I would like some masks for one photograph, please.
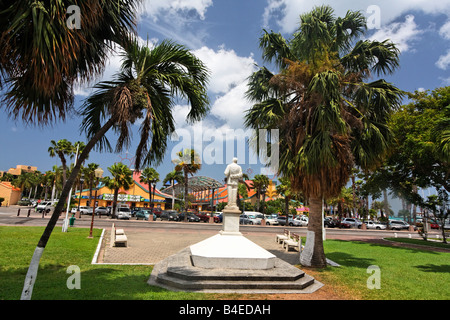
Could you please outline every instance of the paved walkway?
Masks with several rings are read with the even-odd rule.
[[[217,231],[199,230],[185,230],[155,229],[136,229],[124,230],[128,240],[128,247],[110,247],[110,228],[106,228],[100,252],[98,258],[97,263],[110,264],[149,264],[153,265],[191,245],[217,234]],[[291,248],[287,253],[275,240],[275,234],[263,233],[243,233],[244,236],[270,252],[279,258],[293,265],[299,264],[299,252]]]

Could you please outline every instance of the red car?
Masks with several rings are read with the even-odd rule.
[[[200,221],[207,222],[209,222],[209,218],[210,218],[208,215],[200,213],[196,214],[194,214],[200,218]]]

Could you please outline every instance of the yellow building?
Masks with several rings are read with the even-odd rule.
[[[0,198],[6,199],[2,202],[2,206],[16,205],[20,199],[21,189],[13,186],[10,182],[2,181],[4,182],[0,182]],[[11,168],[7,171],[0,171],[0,177],[6,174],[10,174],[16,177],[22,174],[22,172],[32,172],[37,171],[37,167],[24,165],[17,165],[16,168]]]
[[[37,167],[24,165],[17,165],[16,168],[11,168],[7,171],[3,173],[9,173],[15,176],[21,175],[22,171],[25,172],[32,172],[37,171]]]
[[[5,199],[2,203],[1,205],[3,206],[16,205],[20,199],[21,192],[20,188],[14,187],[10,182],[4,181],[0,183],[0,198],[4,198]]]
[[[127,204],[130,208],[137,207],[151,207],[149,197],[149,185],[139,182],[140,173],[133,172],[133,184],[129,190],[119,189],[118,199],[118,203],[123,204]],[[97,191],[96,206],[104,206],[102,207],[112,206],[114,197],[114,191],[105,186],[100,184],[98,188],[92,190],[92,200],[90,201],[90,189],[83,189],[81,192],[81,200],[80,197],[80,191],[75,192],[75,198],[80,199],[80,206],[92,206],[96,191]],[[160,207],[162,211],[166,208],[166,204],[171,202],[172,196],[164,193],[156,189],[151,188],[152,196],[154,190],[154,202],[153,200],[154,207]]]

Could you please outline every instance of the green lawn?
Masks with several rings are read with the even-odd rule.
[[[325,245],[326,256],[341,265],[341,267],[329,267],[316,273],[325,284],[342,288],[350,297],[364,299],[448,299],[450,292],[450,253],[443,253],[421,250],[397,248],[366,243],[334,240],[326,240]],[[220,299],[221,295],[213,295],[194,293],[172,292],[147,285],[147,281],[151,272],[151,266],[106,266],[90,264],[100,236],[101,230],[94,230],[94,239],[87,239],[89,229],[71,228],[68,233],[62,233],[60,228],[55,228],[40,263],[40,267],[33,293],[33,299],[49,300],[54,299],[71,300],[119,299],[146,300]],[[43,231],[43,227],[0,227],[0,300],[19,300],[28,266],[35,247]],[[368,274],[367,269],[371,264],[380,267],[381,289],[367,289]],[[66,272],[70,265],[77,265],[81,271],[81,289],[68,289],[66,283],[71,274]]]

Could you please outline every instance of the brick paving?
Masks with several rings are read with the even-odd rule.
[[[110,247],[110,228],[106,228],[102,245],[97,263],[110,264],[149,264],[153,265],[172,255],[177,253],[187,247],[217,234],[217,231],[199,230],[183,230],[157,229],[136,229],[124,230],[128,240],[128,247]],[[247,238],[270,252],[279,258],[289,263],[294,265],[299,263],[299,252],[292,249],[287,253],[275,240],[275,234],[265,233],[243,233]]]

